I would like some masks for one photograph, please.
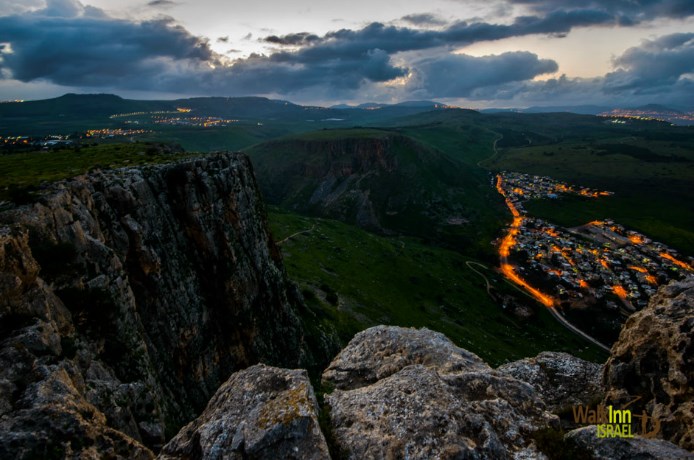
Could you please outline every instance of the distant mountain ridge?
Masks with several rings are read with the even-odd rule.
[[[111,94],[81,94],[69,93],[59,97],[41,100],[17,101],[0,104],[0,116],[12,117],[56,114],[82,116],[86,114],[97,115],[110,115],[118,113],[175,110],[180,107],[223,116],[252,117],[261,117],[284,116],[294,114],[319,114],[324,117],[345,115],[337,110],[349,109],[359,111],[364,109],[385,108],[420,109],[430,110],[447,107],[443,104],[431,101],[406,101],[394,104],[366,103],[355,106],[344,104],[327,107],[300,105],[284,100],[276,100],[258,96],[235,97],[196,97],[171,100],[141,100],[127,99]]]
[[[300,105],[284,100],[275,100],[264,97],[198,97],[169,100],[133,100],[110,94],[68,94],[55,98],[42,100],[0,103],[0,136],[60,134],[99,127],[121,127],[125,121],[132,122],[135,116],[144,116],[170,112],[180,118],[199,117],[217,117],[231,120],[257,122],[272,121],[287,122],[292,124],[331,121],[359,125],[369,123],[378,123],[395,118],[449,108],[442,104],[429,101],[411,101],[390,105],[369,103],[355,107],[344,104],[332,107]],[[151,118],[144,123],[152,123]]]
[[[421,228],[421,234],[427,234],[451,217],[464,217],[468,214],[459,200],[465,193],[461,184],[472,180],[467,170],[443,154],[401,134],[383,130],[358,130],[326,131],[270,141],[249,150],[262,192],[269,202],[302,212],[333,218],[381,233],[390,233]]]

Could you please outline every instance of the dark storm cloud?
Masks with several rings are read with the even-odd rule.
[[[537,13],[546,13],[560,9],[575,9],[579,4],[582,9],[605,11],[618,16],[622,16],[626,20],[635,23],[650,20],[657,17],[679,18],[694,15],[694,3],[690,0],[586,0],[579,2],[572,0],[506,0],[512,4],[524,5]]]
[[[212,51],[207,40],[193,35],[169,18],[137,22],[108,17],[101,9],[83,6],[76,0],[49,0],[43,10],[0,17],[0,44],[9,43],[0,48],[0,78],[11,78],[25,82],[45,80],[59,85],[227,95],[331,93],[334,97],[375,88],[398,77],[411,76],[405,90],[427,94],[431,97],[465,97],[473,99],[516,98],[524,94],[558,94],[564,89],[630,94],[648,85],[685,87],[689,83],[681,77],[692,70],[691,37],[684,35],[664,37],[630,50],[614,61],[618,69],[599,81],[587,82],[563,78],[544,83],[530,81],[536,76],[557,71],[557,63],[527,52],[506,53],[498,56],[475,57],[447,54],[451,48],[478,42],[536,34],[563,35],[578,27],[634,24],[642,19],[624,6],[632,2],[618,0],[602,8],[598,2],[586,1],[577,10],[570,1],[513,0],[528,6],[531,15],[518,17],[506,24],[458,21],[436,30],[373,23],[357,30],[342,29],[319,36],[306,32],[263,38],[263,42],[290,47],[269,55],[253,55],[223,66],[224,58]],[[666,16],[681,2],[650,0],[650,9]],[[403,17],[411,24],[432,25],[440,19],[432,15],[422,14]],[[416,60],[413,52],[422,50],[432,57]],[[156,0],[149,5],[162,7],[169,0]],[[253,39],[250,33],[243,40]]]
[[[312,39],[312,44],[285,58],[299,62],[308,62],[330,56],[360,55],[370,49],[381,49],[389,53],[418,50],[442,46],[460,46],[482,41],[487,41],[534,34],[556,34],[568,32],[575,27],[617,24],[617,19],[609,13],[591,10],[574,10],[570,11],[555,11],[544,17],[534,16],[524,16],[516,18],[514,22],[509,25],[478,22],[470,23],[459,21],[442,30],[423,30],[404,27],[388,26],[381,23],[372,23],[359,30],[343,29],[329,33],[318,39]],[[293,37],[289,35],[281,37],[274,37],[273,40],[292,42]]]
[[[407,15],[401,18],[402,21],[409,23],[415,26],[442,26],[447,24],[447,21],[435,15],[426,13],[420,14],[413,14]]]
[[[486,100],[514,99],[520,103],[546,105],[548,101],[558,104],[603,104],[606,100],[613,104],[638,105],[657,101],[662,104],[689,107],[694,106],[694,80],[691,76],[694,72],[694,33],[686,34],[677,33],[644,42],[641,46],[630,48],[614,60],[617,70],[602,77],[588,79],[563,76],[545,81],[522,81],[492,86],[481,87],[471,92],[468,98]]]
[[[154,0],[147,3],[148,6],[153,7],[166,8],[178,5],[178,3],[174,1],[168,0]]]
[[[288,46],[305,46],[320,40],[321,39],[317,35],[306,32],[299,33],[295,33],[282,36],[278,36],[274,35],[263,38],[262,41],[274,44]]]
[[[310,87],[321,87],[330,89],[335,92],[357,89],[366,82],[384,82],[406,74],[407,70],[395,67],[390,62],[390,56],[382,50],[371,50],[363,56],[353,59],[338,58],[314,63],[310,66],[274,60],[272,57],[253,55],[246,59],[237,61],[232,66],[198,72],[192,75],[174,75],[167,83],[169,89],[175,91],[183,91],[190,88],[192,80],[203,91],[212,94],[224,93],[233,95],[279,93],[290,94]]]
[[[42,79],[69,86],[106,86],[118,83],[129,87],[136,86],[138,80],[150,82],[163,72],[170,71],[173,64],[198,63],[215,61],[216,57],[205,40],[192,35],[169,19],[161,19],[139,22],[133,22],[108,18],[100,11],[85,9],[78,2],[60,1],[50,1],[46,10],[22,15],[0,17],[0,42],[10,43],[12,52],[3,54],[4,67],[10,70],[13,78],[25,82]]]
[[[605,89],[610,92],[630,90],[637,92],[652,91],[662,91],[664,87],[674,88],[682,84],[692,83],[686,80],[686,75],[694,73],[694,33],[677,33],[644,42],[641,46],[630,48],[613,61],[618,70],[607,75],[605,79]]]
[[[510,52],[499,55],[478,57],[454,54],[426,60],[417,63],[414,72],[413,84],[417,90],[424,90],[430,97],[468,97],[473,96],[475,92],[488,87],[498,87],[507,83],[529,80],[539,75],[556,72],[558,68],[557,62],[551,60],[539,59],[537,55],[527,52]]]

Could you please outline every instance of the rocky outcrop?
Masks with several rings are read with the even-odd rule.
[[[568,450],[574,454],[574,458],[583,458],[593,460],[630,460],[634,459],[645,460],[652,460],[675,459],[681,460],[694,459],[694,455],[666,441],[658,439],[634,438],[597,438],[597,426],[589,426],[570,431],[565,437]]]
[[[336,387],[325,399],[329,409],[333,441],[346,458],[503,458],[539,455],[532,438],[534,431],[558,425],[558,419],[546,411],[544,403],[531,386],[491,368],[475,355],[457,347],[441,334],[424,329],[419,330],[380,326],[358,334],[333,362],[323,375],[324,385]]]
[[[592,406],[601,400],[604,396],[604,390],[601,379],[602,375],[602,365],[586,361],[568,354],[560,352],[543,352],[534,358],[528,358],[502,365],[498,370],[533,386],[547,405],[550,411],[557,413],[570,407],[578,405]]]
[[[240,154],[223,154],[166,165],[94,173],[57,184],[34,205],[0,213],[0,458],[32,458],[63,451],[82,456],[94,451],[129,457],[152,456],[144,444],[155,449],[203,409],[213,394],[232,372],[259,361],[293,367],[301,360],[302,333],[293,308],[301,302],[285,275],[278,251],[269,236],[262,206],[248,159]]]
[[[694,277],[689,277],[682,281],[672,283],[662,288],[652,298],[647,308],[631,316],[624,325],[618,341],[611,350],[611,356],[605,366],[604,380],[608,390],[605,403],[623,406],[635,400],[630,407],[633,413],[645,412],[660,422],[659,436],[689,450],[694,450]]]
[[[328,447],[318,424],[318,408],[315,396],[306,371],[281,369],[262,365],[257,365],[234,374],[216,393],[201,416],[182,429],[164,448],[159,458],[163,460],[176,459],[216,458],[235,459],[329,459]]]

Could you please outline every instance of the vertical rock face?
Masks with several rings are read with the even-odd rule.
[[[48,422],[47,441],[28,442],[34,434],[30,420],[44,418],[48,412],[74,418],[76,426],[93,424],[94,439],[113,436],[113,450],[127,442],[157,447],[171,434],[203,409],[214,392],[231,372],[259,361],[296,367],[301,349],[301,330],[293,309],[298,298],[287,281],[278,252],[268,234],[264,213],[248,159],[244,155],[226,154],[169,165],[97,173],[65,182],[35,205],[0,214],[0,274],[0,457],[41,456],[44,449],[89,451],[89,436],[80,445],[64,443],[59,424]]]
[[[662,288],[651,300],[648,307],[630,317],[624,325],[617,343],[613,346],[610,358],[605,366],[604,378],[608,391],[605,402],[609,404],[623,405],[637,399],[630,407],[633,413],[639,414],[643,411],[660,421],[660,436],[688,450],[694,450],[694,276],[681,281],[672,283]]]
[[[217,392],[202,415],[182,429],[164,448],[159,458],[163,460],[180,459],[243,459],[247,458],[262,459],[299,459],[316,460],[329,458],[328,448],[319,426],[317,402],[306,371],[281,369],[262,365],[257,365],[234,374]]]
[[[329,408],[334,441],[342,454],[349,458],[411,458],[415,459],[444,458],[541,458],[532,438],[534,431],[558,425],[558,418],[545,411],[545,405],[531,386],[491,368],[475,355],[457,347],[441,334],[424,329],[419,330],[379,326],[358,334],[331,364],[323,375],[324,384],[335,386],[336,390],[325,398]]]

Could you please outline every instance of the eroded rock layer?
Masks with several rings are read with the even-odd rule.
[[[632,315],[624,325],[618,341],[611,350],[611,356],[605,366],[605,383],[608,389],[605,404],[623,405],[634,401],[630,407],[633,413],[639,414],[643,411],[660,422],[659,436],[689,450],[694,450],[694,276],[679,282],[675,282],[660,289],[645,309]]]
[[[332,434],[341,454],[349,458],[503,458],[540,455],[531,436],[538,430],[558,426],[558,418],[545,410],[546,406],[532,386],[491,368],[475,355],[457,347],[442,334],[423,329],[419,330],[380,326],[359,333],[330,365],[323,375],[324,385],[335,385],[335,391],[326,396],[332,427]]]
[[[301,331],[292,306],[299,301],[282,267],[279,253],[269,237],[263,208],[248,159],[240,154],[223,154],[167,165],[95,173],[58,184],[35,204],[0,215],[0,301],[0,458],[41,457],[45,451],[66,452],[97,451],[122,453],[127,443],[140,446],[123,457],[149,451],[142,444],[156,449],[204,407],[222,382],[234,371],[259,361],[294,367],[300,362]]]

